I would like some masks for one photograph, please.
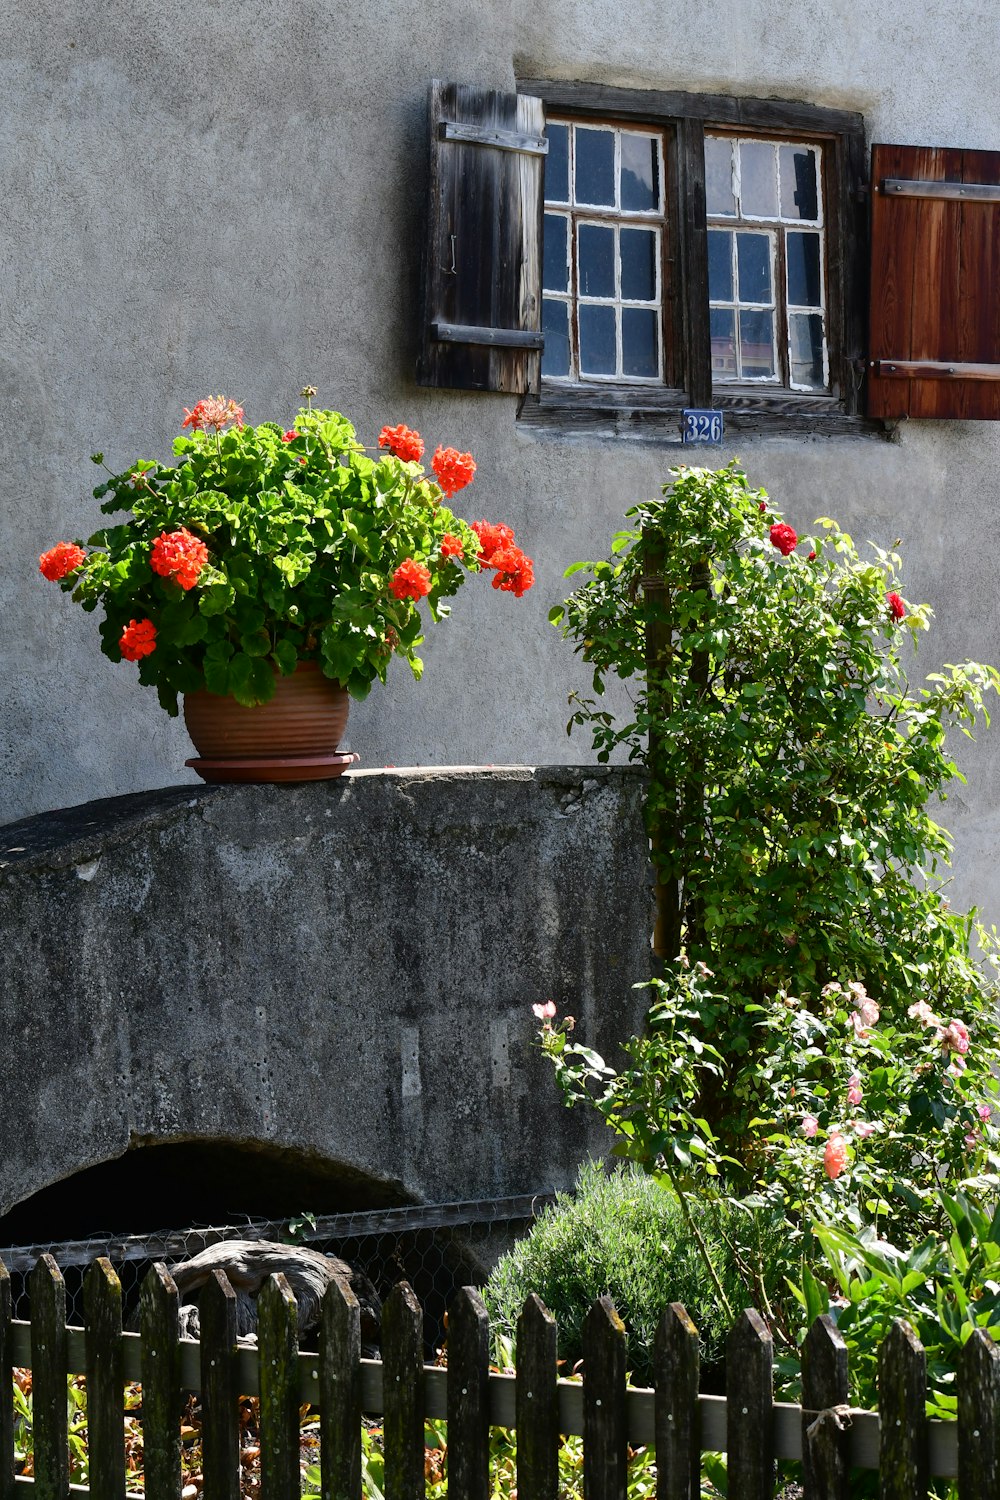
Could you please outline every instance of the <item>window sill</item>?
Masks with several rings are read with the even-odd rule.
[[[527,429],[566,436],[578,435],[637,439],[682,447],[680,425],[682,410],[691,404],[682,390],[632,384],[555,382],[542,380],[540,395],[526,395],[519,410],[518,423]],[[836,398],[786,391],[721,388],[714,394],[712,406],[724,412],[726,437],[732,434],[749,436],[846,437],[888,437],[885,423],[845,413]]]

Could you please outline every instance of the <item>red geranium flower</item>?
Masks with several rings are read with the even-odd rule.
[[[202,398],[191,411],[184,407],[184,419],[182,429],[189,426],[194,430],[207,430],[211,428],[218,432],[231,423],[241,428],[244,426],[244,411],[235,401],[221,396]]]
[[[490,566],[492,557],[498,550],[510,547],[514,544],[514,531],[503,523],[492,524],[482,520],[472,523],[471,529],[475,532],[480,544],[479,562],[485,566]]]
[[[886,596],[887,603],[894,621],[899,622],[905,617],[906,611],[905,602],[897,592],[888,592]]]
[[[441,554],[443,558],[454,557],[461,556],[464,552],[464,547],[462,541],[456,536],[450,533],[445,533],[441,542]]]
[[[66,542],[59,542],[51,549],[40,555],[39,568],[45,578],[51,581],[58,581],[79,568],[86,558],[86,553],[78,545]]]
[[[476,471],[476,465],[470,453],[461,453],[453,448],[443,448],[439,446],[432,459],[432,465],[440,487],[446,496],[450,497],[459,490],[467,486],[472,480]]]
[[[141,658],[150,654],[156,649],[156,628],[150,620],[146,619],[139,621],[132,619],[121,635],[119,645],[123,657],[130,661],[137,661]]]
[[[518,599],[531,588],[534,582],[533,563],[531,558],[527,557],[519,547],[511,546],[494,552],[489,566],[497,570],[491,585],[496,589],[512,592]]]
[[[290,429],[282,434],[282,442],[289,443],[295,440],[299,435],[296,430]]]
[[[793,552],[798,542],[797,534],[791,526],[785,523],[776,523],[770,527],[769,535],[771,544],[786,557]]]
[[[411,559],[406,559],[395,569],[390,582],[390,589],[395,598],[401,600],[408,597],[417,600],[430,593],[431,577],[428,567]]]
[[[423,454],[425,445],[418,432],[407,427],[402,423],[395,427],[383,426],[379,438],[379,448],[387,448],[397,457],[408,462],[418,462]]]
[[[183,589],[188,590],[195,585],[202,570],[208,560],[208,550],[206,544],[183,527],[176,531],[161,533],[154,541],[150,557],[150,564],[154,572],[163,577],[173,577]]]

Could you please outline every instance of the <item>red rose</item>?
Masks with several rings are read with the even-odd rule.
[[[86,558],[86,553],[78,545],[66,542],[60,542],[39,557],[39,569],[48,581],[58,581],[81,566]]]
[[[432,465],[440,487],[446,496],[451,497],[454,493],[468,485],[472,480],[476,471],[476,465],[470,453],[461,453],[453,448],[443,448],[439,446],[432,460]]]
[[[155,649],[156,628],[150,620],[146,619],[139,621],[132,619],[121,635],[119,645],[123,657],[130,661],[136,661],[152,653]]]
[[[395,569],[390,582],[390,589],[395,598],[401,600],[408,597],[417,600],[430,593],[431,577],[428,567],[411,559],[406,559]]]
[[[445,533],[441,541],[441,554],[443,558],[454,557],[461,556],[464,552],[464,547],[462,541],[456,536],[450,533]]]
[[[472,523],[472,529],[478,538],[480,546],[479,563],[488,567],[495,552],[514,545],[514,531],[502,523],[492,524],[483,520]]]
[[[408,428],[403,423],[395,427],[383,426],[379,438],[379,447],[389,449],[396,457],[409,462],[418,462],[424,451],[424,444],[418,432]]]
[[[905,617],[906,611],[905,602],[897,592],[888,592],[886,596],[887,603],[894,621],[899,622]]]
[[[811,562],[815,560],[817,555],[814,549],[808,555],[807,560]]]
[[[150,556],[150,564],[154,572],[163,577],[173,577],[183,589],[188,590],[195,585],[202,570],[208,560],[208,550],[206,544],[183,527],[176,531],[161,533],[154,541]]]
[[[776,523],[770,527],[769,535],[771,544],[786,557],[793,552],[798,542],[797,534],[791,526],[785,523]]]
[[[764,501],[760,501],[758,507],[760,513],[764,513],[767,509],[767,505]]]

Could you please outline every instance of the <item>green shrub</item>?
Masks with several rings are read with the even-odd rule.
[[[512,1336],[526,1296],[535,1291],[559,1322],[559,1357],[571,1363],[581,1356],[581,1324],[595,1299],[609,1293],[628,1330],[630,1371],[640,1384],[651,1379],[652,1344],[657,1322],[668,1303],[681,1301],[700,1330],[704,1362],[712,1363],[720,1359],[729,1321],[709,1280],[675,1194],[658,1181],[629,1166],[608,1175],[594,1162],[582,1168],[575,1195],[560,1194],[555,1205],[540,1216],[529,1235],[498,1262],[483,1292],[495,1334]],[[769,1235],[759,1218],[719,1205],[694,1206],[700,1229],[735,1308],[746,1305],[730,1247],[736,1227],[741,1244],[752,1238],[760,1261],[769,1263],[768,1282],[773,1286],[778,1276],[774,1260],[781,1236]]]

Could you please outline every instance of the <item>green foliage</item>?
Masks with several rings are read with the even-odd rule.
[[[581,1324],[595,1299],[609,1293],[628,1328],[629,1368],[636,1384],[650,1383],[653,1335],[664,1308],[672,1301],[682,1301],[699,1327],[706,1362],[718,1361],[732,1319],[711,1285],[681,1204],[670,1189],[630,1167],[608,1175],[593,1162],[582,1169],[575,1195],[559,1195],[557,1204],[540,1215],[529,1234],[496,1264],[483,1293],[495,1332],[512,1337],[526,1296],[535,1291],[558,1320],[560,1357],[571,1363],[580,1357]],[[730,1242],[735,1219],[741,1218],[740,1235],[754,1244],[772,1289],[778,1284],[774,1253],[781,1245],[765,1215],[752,1215],[724,1205],[704,1205],[697,1208],[699,1232],[709,1246],[725,1290],[737,1309],[743,1305],[741,1276],[734,1263]]]
[[[678,898],[674,945],[721,974],[728,995],[756,1001],[779,990],[818,990],[830,979],[857,979],[895,1012],[921,997],[949,1010],[979,981],[969,955],[969,920],[949,911],[936,877],[947,862],[950,838],[928,811],[960,774],[945,745],[950,725],[968,734],[988,692],[1000,684],[996,670],[973,663],[948,667],[911,692],[901,658],[901,636],[909,642],[931,617],[926,606],[909,606],[901,625],[890,606],[900,559],[877,548],[863,561],[850,538],[827,519],[787,557],[769,540],[778,515],[732,464],[718,472],[680,468],[660,498],[629,511],[634,527],[617,535],[609,561],[575,565],[591,575],[553,615],[593,670],[594,699],[578,699],[571,723],[588,726],[600,759],[623,747],[651,771],[648,817],[662,881]],[[611,674],[634,681],[635,713],[628,723],[617,722],[600,701]],[[746,1046],[749,1032],[740,1006],[716,1044]]]
[[[441,620],[468,572],[478,572],[479,543],[473,530],[443,503],[443,491],[420,467],[388,453],[369,457],[346,418],[331,410],[300,410],[289,440],[273,422],[212,433],[198,430],[174,440],[175,466],[140,460],[93,491],[106,513],[130,511],[127,521],[105,527],[88,539],[86,561],[62,578],[60,586],[88,611],[102,606],[101,648],[113,662],[123,659],[119,640],[130,621],[152,621],[156,647],[139,661],[139,681],[156,687],[163,707],[176,714],[178,694],[204,688],[252,707],[274,695],[276,674],[291,674],[300,660],[317,660],[327,676],[363,699],[376,679],[383,681],[394,653],[420,677],[421,614],[413,598],[396,598],[389,586],[394,572],[406,560],[428,568],[430,617]],[[207,547],[208,557],[190,586],[152,570],[149,559],[156,538],[182,530]],[[441,554],[446,532],[462,544],[456,556]]]

